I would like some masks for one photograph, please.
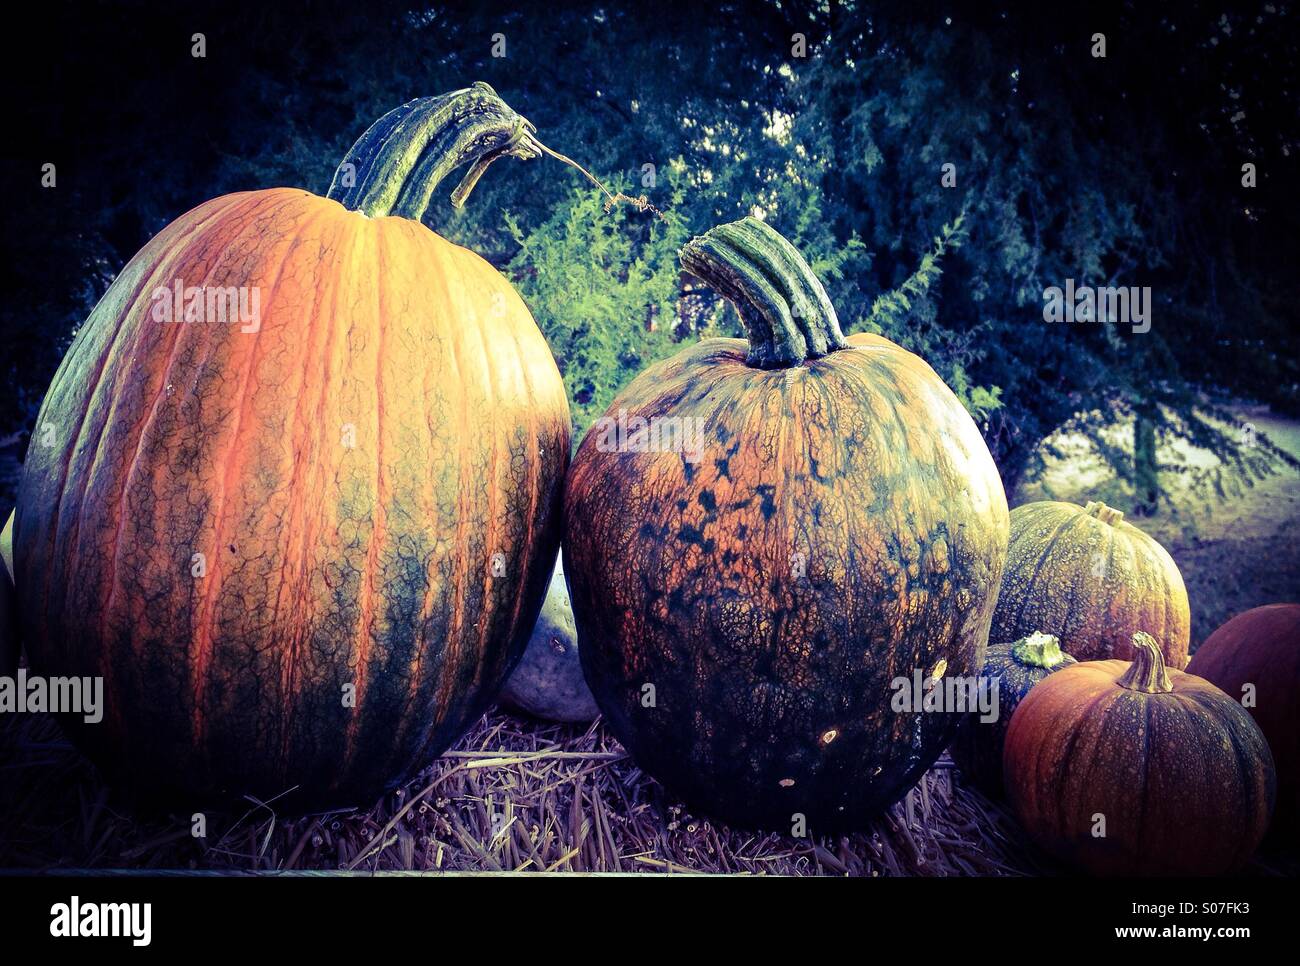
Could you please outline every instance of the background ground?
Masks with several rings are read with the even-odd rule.
[[[1225,492],[1192,492],[1177,474],[1164,473],[1162,483],[1179,506],[1180,513],[1162,512],[1151,518],[1126,518],[1156,538],[1172,555],[1187,585],[1192,618],[1192,650],[1226,620],[1242,611],[1267,603],[1300,601],[1300,549],[1293,540],[1300,517],[1300,469],[1282,465],[1277,471],[1251,486],[1235,480],[1239,493],[1230,486]],[[1053,498],[1084,504],[1113,487],[1110,470],[1078,440],[1064,442],[1069,459],[1050,460],[1041,480],[1020,487],[1010,500],[1013,506],[1033,500]],[[1281,418],[1257,408],[1238,407],[1241,425],[1249,425],[1291,454],[1300,458],[1300,420]],[[1160,454],[1162,462],[1178,460],[1192,469],[1216,465],[1218,458],[1176,441]],[[1115,507],[1129,509],[1121,500]]]

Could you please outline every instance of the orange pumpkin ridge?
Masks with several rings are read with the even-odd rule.
[[[378,121],[352,148],[327,199],[284,187],[217,198],[176,219],[133,258],[82,327],[53,381],[37,422],[56,429],[55,446],[32,445],[20,484],[15,539],[21,620],[33,670],[44,675],[104,675],[107,713],[101,725],[65,721],[73,740],[114,778],[147,800],[171,801],[251,794],[265,800],[296,787],[295,805],[311,808],[371,799],[446,747],[487,705],[519,657],[540,607],[557,547],[569,435],[567,396],[553,358],[521,297],[488,262],[427,230],[418,220],[441,179],[460,164],[473,165],[456,198],[462,202],[488,162],[499,156],[534,157],[529,126],[484,84],[412,102]],[[260,298],[257,324],[157,321],[157,292],[178,282],[201,291],[230,289]]]

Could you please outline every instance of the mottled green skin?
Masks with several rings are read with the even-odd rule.
[[[508,282],[481,258],[436,236],[419,223],[440,181],[458,165],[474,163],[452,200],[461,203],[493,157],[535,157],[529,126],[482,83],[439,97],[417,99],[384,116],[353,147],[326,200],[291,188],[228,195],[195,208],[160,232],[117,277],[72,344],[46,396],[20,484],[15,550],[24,635],[34,671],[49,675],[102,675],[107,707],[99,725],[64,716],[71,738],[112,777],[148,804],[250,796],[295,809],[366,803],[446,748],[489,705],[521,654],[541,605],[558,539],[563,477],[569,453],[569,418],[562,377],[528,309]],[[259,325],[153,316],[154,295],[175,285],[258,293]]]
[[[945,664],[947,674],[973,674],[981,664],[1006,552],[1009,514],[999,476],[980,434],[956,398],[923,360],[876,336],[854,335],[846,348],[790,368],[760,369],[745,365],[749,346],[738,340],[705,340],[641,374],[612,405],[609,412],[703,418],[703,457],[693,463],[681,452],[601,452],[596,430],[586,435],[566,484],[564,554],[586,678],[609,725],[642,767],[697,809],[740,826],[792,830],[798,812],[815,832],[857,826],[901,797],[947,746],[957,724],[956,715],[893,711],[891,680]],[[654,686],[654,707],[642,702],[646,684]]]
[[[950,755],[960,767],[965,778],[991,797],[999,800],[1004,796],[1002,759],[1006,733],[1015,710],[1034,686],[1052,673],[1077,663],[1069,654],[1063,654],[1061,662],[1048,667],[1019,659],[1013,652],[1014,643],[989,645],[981,676],[996,684],[998,691],[998,717],[991,721],[981,721],[978,712],[966,715],[950,748]]]
[[[1081,661],[1133,658],[1130,641],[1135,632],[1149,633],[1160,642],[1165,662],[1174,669],[1187,664],[1190,633],[1190,610],[1185,586],[1175,562],[1156,540],[1122,519],[1123,514],[1094,502],[1085,507],[1063,502],[1042,501],[1020,505],[1011,512],[1011,532],[1006,572],[992,627],[992,640],[1013,641],[1036,631],[1058,636],[1062,648]]]

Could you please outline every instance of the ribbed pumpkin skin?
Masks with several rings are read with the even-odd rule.
[[[1167,665],[1173,669],[1186,666],[1190,635],[1190,612],[1186,589],[1175,562],[1158,542],[1127,522],[1108,523],[1088,514],[1084,508],[1066,502],[1044,501],[1022,505],[1011,510],[1011,534],[1006,573],[992,625],[991,640],[1014,640],[1038,630],[1059,637],[1061,648],[1080,661],[1132,658],[1131,637],[1137,631],[1147,632],[1160,642]]]
[[[1172,693],[1148,694],[1120,687],[1117,682],[1130,666],[1128,661],[1083,662],[1050,675],[1029,693],[1012,717],[1005,744],[1004,765],[1007,795],[1024,828],[1040,846],[1096,875],[1220,875],[1242,867],[1254,851],[1267,827],[1275,791],[1274,768],[1264,736],[1237,703],[1204,679],[1171,669]],[[1106,837],[1093,837],[1095,815],[1104,815]]]
[[[0,596],[0,676],[13,676],[19,663],[20,652],[16,605],[11,573],[9,569],[11,556],[7,541],[9,537],[13,516],[12,511],[4,529],[0,534]]]
[[[83,327],[54,379],[37,424],[53,429],[54,446],[33,440],[21,480],[15,549],[22,618],[33,669],[42,674],[104,675],[107,710],[103,724],[67,726],[91,758],[131,786],[158,796],[274,795],[298,785],[301,805],[364,801],[449,744],[487,703],[516,660],[538,613],[558,538],[560,499],[569,443],[567,401],[555,363],[522,300],[489,264],[408,219],[364,216],[300,190],[278,189],[219,197],[180,217],[150,242],[123,271]],[[218,322],[162,323],[150,319],[152,291],[177,279],[194,286],[261,286],[261,321],[256,333]],[[355,708],[344,706],[344,685],[355,687]],[[201,552],[207,574],[191,575]]]
[[[1075,658],[1065,653],[1062,662],[1050,668],[1022,662],[1014,656],[1012,642],[988,646],[981,676],[995,682],[998,689],[998,717],[991,721],[981,721],[978,712],[966,715],[949,750],[965,777],[991,798],[1001,799],[1004,794],[1002,760],[1006,734],[1015,710],[1034,687],[1051,674],[1075,664]]]
[[[0,676],[13,676],[19,663],[20,651],[15,602],[13,588],[6,573],[0,573]]]
[[[1194,654],[1187,670],[1206,679],[1240,702],[1246,684],[1254,685],[1254,706],[1246,708],[1267,739],[1277,768],[1278,794],[1272,832],[1293,844],[1300,835],[1300,604],[1274,604],[1255,608],[1232,618],[1213,633]]]
[[[953,395],[924,361],[877,336],[855,335],[847,348],[790,368],[767,370],[746,367],[746,342],[706,339],[641,374],[610,407],[609,414],[703,418],[703,457],[694,464],[678,452],[600,452],[598,431],[587,433],[566,481],[564,563],[577,620],[583,672],[610,727],[646,771],[699,810],[739,825],[791,829],[793,814],[802,812],[813,830],[853,826],[898,799],[935,760],[952,737],[956,714],[894,713],[890,680],[945,663],[948,675],[978,671],[1004,561],[1008,513],[1000,480],[978,429]],[[654,707],[642,706],[645,684],[654,686]],[[798,577],[795,554],[803,554],[807,576]]]

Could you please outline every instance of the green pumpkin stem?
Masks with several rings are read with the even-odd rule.
[[[711,286],[736,307],[749,338],[748,366],[767,369],[793,366],[847,347],[836,313],[819,279],[793,245],[766,223],[751,217],[716,227],[688,242],[679,253],[683,268]]]
[[[1066,660],[1057,637],[1040,632],[1034,632],[1016,641],[1011,648],[1011,655],[1018,662],[1024,665],[1051,669]]]
[[[450,197],[453,207],[462,208],[487,167],[499,157],[510,156],[526,160],[546,154],[579,171],[606,195],[605,211],[622,201],[664,217],[645,197],[635,198],[611,191],[582,165],[538,141],[534,125],[511,109],[487,83],[477,82],[470,87],[444,95],[415,99],[384,115],[359,138],[337,170],[326,196],[371,217],[393,215],[422,221],[436,188],[455,169],[466,164],[472,165]]]
[[[1162,652],[1152,635],[1139,631],[1132,636],[1132,645],[1135,653],[1134,660],[1126,671],[1118,680],[1118,685],[1125,688],[1146,693],[1166,693],[1172,691],[1172,683],[1166,668]]]
[[[1100,501],[1090,501],[1084,508],[1085,513],[1098,519],[1103,523],[1111,525],[1116,525],[1124,519],[1124,512],[1112,508]]]
[[[443,95],[416,99],[384,115],[359,138],[337,170],[327,196],[349,208],[372,217],[394,215],[420,221],[429,207],[434,190],[451,171],[467,163],[473,166],[452,196],[453,205],[461,207],[488,165],[497,158],[508,155],[524,159],[537,158],[542,152],[533,135],[534,126],[507,106],[490,86],[480,81],[469,88]]]

